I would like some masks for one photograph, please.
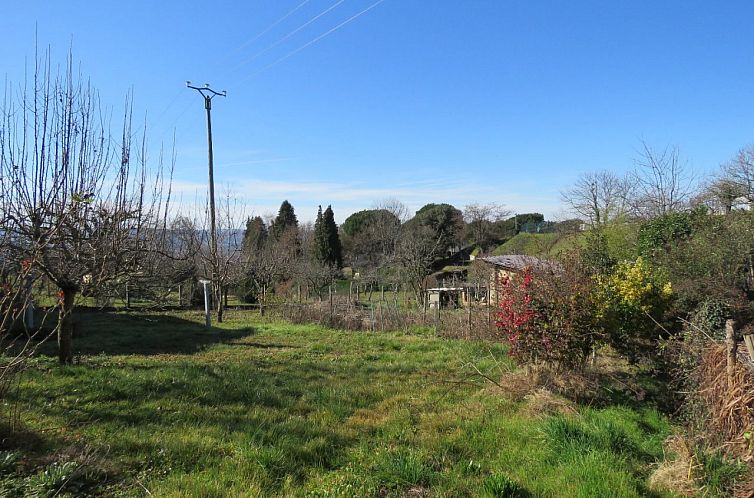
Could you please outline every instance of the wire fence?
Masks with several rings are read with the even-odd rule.
[[[368,291],[336,291],[334,287],[317,297],[300,292],[274,296],[268,302],[246,303],[238,296],[231,292],[223,296],[225,307],[231,311],[245,311],[272,318],[277,318],[296,323],[313,323],[336,329],[375,332],[424,328],[442,336],[471,339],[496,338],[495,308],[484,301],[472,301],[465,306],[417,304],[411,292],[392,286],[376,286]],[[130,282],[99,289],[94,293],[83,292],[79,299],[78,305],[102,309],[160,310],[181,309],[203,309],[203,299],[197,286],[190,283],[172,286],[150,285]],[[36,288],[35,303],[44,307],[55,304],[57,298],[53,288],[47,285]]]
[[[333,299],[310,303],[279,302],[259,308],[260,314],[296,323],[315,323],[331,328],[345,330],[378,332],[399,330],[406,331],[417,328],[429,329],[442,336],[469,339],[488,339],[496,336],[495,317],[495,309],[488,306],[474,304],[461,308],[407,308],[394,302],[380,301],[369,303],[339,299]]]

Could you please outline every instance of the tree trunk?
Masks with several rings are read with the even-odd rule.
[[[264,284],[262,290],[262,298],[260,301],[260,315],[263,316],[265,315],[266,292],[266,284]]]
[[[71,364],[73,359],[72,350],[73,324],[73,311],[75,299],[77,292],[76,288],[61,288],[63,294],[59,318],[58,336],[59,364],[64,365]]]
[[[215,302],[217,311],[217,322],[222,324],[223,320],[223,312],[224,310],[222,296],[222,290],[221,286],[217,285],[213,297],[215,298]]]

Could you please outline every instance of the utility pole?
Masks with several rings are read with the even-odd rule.
[[[216,300],[218,308],[218,322],[222,322],[222,307],[220,282],[218,282],[219,266],[216,227],[216,216],[214,190],[213,155],[212,140],[211,117],[211,105],[212,99],[216,96],[227,97],[227,91],[218,92],[210,88],[209,83],[202,87],[192,86],[191,81],[186,81],[187,87],[198,91],[204,99],[207,118],[208,144],[208,160],[209,194],[210,228],[210,249],[211,267],[212,273],[211,277],[213,289],[213,296]]]

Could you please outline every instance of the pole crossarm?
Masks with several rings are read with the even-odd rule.
[[[220,96],[225,97],[227,96],[227,91],[223,90],[221,93],[211,88],[209,84],[206,84],[202,87],[195,86],[191,84],[191,81],[185,81],[188,88],[197,90],[206,98],[212,98],[216,96]]]
[[[190,81],[185,81],[188,88],[196,90],[201,94],[205,101],[205,108],[210,111],[211,107],[211,102],[213,98],[217,96],[226,97],[228,92],[224,90],[221,92],[216,91],[210,87],[208,83],[201,87],[196,86],[192,85]]]

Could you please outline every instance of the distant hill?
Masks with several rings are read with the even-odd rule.
[[[506,242],[497,247],[491,254],[495,255],[518,254],[545,257],[554,257],[583,245],[584,233],[579,233],[564,234],[556,233],[522,233],[518,234]]]

